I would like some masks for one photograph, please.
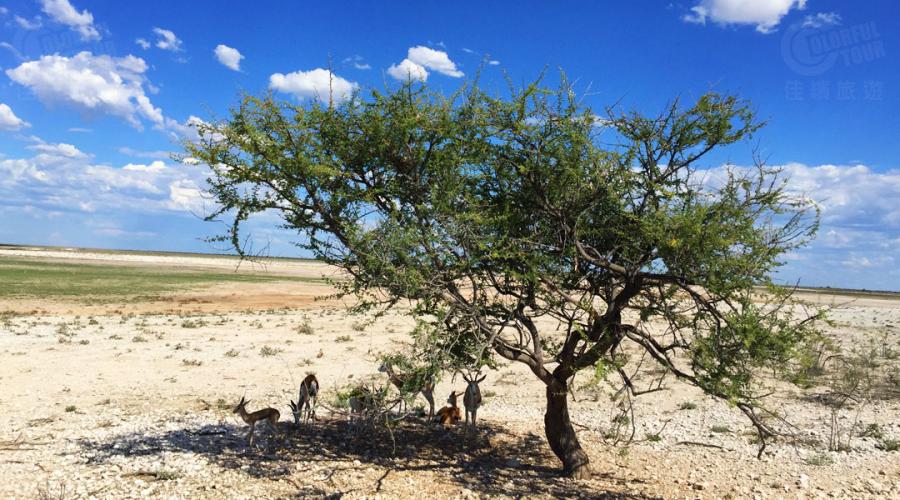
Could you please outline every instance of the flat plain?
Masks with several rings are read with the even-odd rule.
[[[579,376],[570,409],[581,439],[593,462],[594,478],[577,482],[558,477],[557,464],[543,438],[544,389],[523,365],[505,364],[487,374],[478,434],[465,440],[461,427],[444,430],[417,416],[398,423],[392,439],[385,433],[366,434],[349,425],[337,401],[338,392],[360,381],[384,382],[378,367],[378,355],[402,350],[414,325],[401,308],[377,319],[347,314],[344,302],[329,297],[334,270],[314,261],[280,259],[253,264],[222,256],[1,247],[0,260],[0,498],[112,498],[158,496],[183,498],[364,497],[507,497],[610,496],[662,498],[827,498],[900,497],[900,295],[808,290],[801,295],[811,302],[831,306],[832,324],[824,328],[842,359],[866,359],[867,390],[853,401],[835,402],[834,374],[824,373],[802,388],[779,383],[768,404],[790,423],[791,433],[774,441],[759,460],[753,430],[739,411],[673,380],[665,390],[637,398],[625,418],[610,398],[611,388],[591,382],[590,372]],[[252,449],[245,444],[246,426],[230,411],[242,395],[251,400],[250,410],[272,405],[281,412],[281,441],[261,426]],[[317,421],[296,429],[287,406],[307,372],[314,372],[323,385]],[[462,378],[446,373],[434,393],[439,407],[451,391],[464,389]]]

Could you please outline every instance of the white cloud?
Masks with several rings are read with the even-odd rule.
[[[721,25],[738,24],[744,24],[755,25],[758,32],[763,33],[769,33],[776,29],[782,18],[791,10],[795,8],[799,10],[805,8],[806,0],[699,0],[698,4],[691,8],[691,13],[683,17],[685,21],[694,23],[705,24],[708,19]]]
[[[154,26],[153,31],[158,37],[155,43],[155,46],[160,49],[169,51],[178,52],[182,50],[181,46],[183,42],[172,31]]]
[[[390,66],[387,71],[389,75],[396,79],[401,81],[412,80],[426,81],[428,74],[427,70],[420,65],[408,59],[405,59],[397,65]]]
[[[103,113],[123,118],[134,127],[141,128],[141,118],[160,125],[163,121],[162,111],[151,103],[144,90],[146,66],[144,59],[133,56],[118,58],[102,55],[95,56],[85,51],[71,57],[56,55],[45,55],[38,60],[26,62],[15,68],[6,70],[6,74],[15,82],[27,87],[43,102],[48,105],[58,103],[72,106],[83,111]]]
[[[28,20],[17,15],[13,17],[15,21],[22,29],[29,30],[34,30],[38,29],[42,27],[42,23],[40,17],[35,17],[34,20]]]
[[[5,131],[17,131],[23,128],[31,126],[30,124],[16,116],[10,107],[6,104],[0,102],[0,130]]]
[[[40,142],[36,144],[26,148],[40,153],[37,158],[41,158],[41,154],[50,159],[83,159],[88,158],[87,154],[81,151],[73,145],[64,143],[50,143]]]
[[[166,207],[172,210],[189,212],[197,214],[202,214],[206,212],[206,205],[204,196],[202,191],[192,180],[178,180],[169,184],[169,198],[165,204]]]
[[[502,64],[497,60],[490,60],[489,59],[488,64],[494,66]]]
[[[463,72],[459,71],[450,59],[446,52],[436,50],[423,46],[416,46],[408,49],[407,59],[412,62],[418,65],[445,75],[453,77],[460,77],[464,76]]]
[[[146,39],[142,38],[136,38],[135,43],[145,50],[149,49],[151,45]]]
[[[354,56],[346,58],[343,61],[344,64],[351,64],[355,69],[362,70],[367,70],[371,69],[371,65],[365,62],[363,57],[359,55],[354,55]]]
[[[269,88],[282,92],[291,94],[299,99],[314,98],[327,103],[331,94],[336,102],[340,102],[349,98],[358,87],[357,83],[349,81],[334,74],[328,70],[319,68],[308,71],[298,71],[287,74],[276,73],[270,76]]]
[[[814,29],[832,25],[839,25],[842,19],[840,15],[833,12],[827,13],[818,13],[814,15],[807,15],[804,19],[802,26],[804,28],[812,28]]]
[[[201,213],[203,206],[203,187],[207,171],[205,167],[171,164],[159,160],[148,163],[129,163],[121,167],[92,163],[92,156],[69,144],[51,144],[35,139],[38,143],[28,148],[38,153],[32,158],[0,160],[0,211],[4,206],[13,207],[32,206],[43,212],[60,211],[122,214],[126,212],[145,214],[172,212],[184,212]]]
[[[213,50],[218,61],[225,66],[235,71],[240,71],[240,61],[245,58],[238,50],[222,44],[220,44]]]
[[[42,5],[42,11],[46,14],[53,20],[58,23],[68,26],[79,34],[80,38],[85,41],[100,40],[101,37],[98,31],[93,25],[93,15],[86,9],[79,13],[68,0],[39,0]]]

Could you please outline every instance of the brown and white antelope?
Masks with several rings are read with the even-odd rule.
[[[266,408],[248,413],[245,406],[249,403],[243,396],[238,404],[234,409],[232,413],[237,413],[250,427],[248,434],[248,446],[252,446],[253,432],[257,421],[266,420],[272,428],[276,435],[278,434],[277,423],[280,417],[280,412],[273,408]]]
[[[407,375],[395,373],[393,367],[389,361],[385,360],[379,368],[379,372],[386,373],[390,381],[398,390],[402,391],[407,382]],[[428,416],[433,417],[435,413],[435,405],[433,396],[434,384],[434,380],[430,379],[424,383],[422,387],[418,388],[429,404],[429,411]]]
[[[436,418],[444,428],[448,428],[460,421],[462,417],[461,412],[457,404],[458,395],[456,391],[452,391],[447,400],[449,406],[442,407],[436,414]]]
[[[465,431],[468,435],[469,423],[471,414],[471,425],[473,429],[477,431],[476,419],[477,415],[477,411],[482,402],[482,396],[479,385],[485,379],[486,374],[478,378],[477,373],[473,378],[463,373],[463,378],[468,384],[463,398],[466,415],[466,424]]]
[[[317,396],[319,389],[319,384],[317,379],[314,374],[308,374],[301,383],[299,391],[299,395],[297,403],[290,401],[291,410],[294,417],[295,424],[299,426],[302,418],[304,424],[308,422],[310,419],[315,420],[315,412]]]

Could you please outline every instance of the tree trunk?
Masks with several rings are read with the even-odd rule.
[[[548,442],[555,455],[563,462],[563,473],[576,479],[586,479],[590,477],[589,459],[579,442],[570,420],[567,405],[567,382],[558,380],[554,377],[552,382],[547,386],[547,409],[545,415],[545,431]]]

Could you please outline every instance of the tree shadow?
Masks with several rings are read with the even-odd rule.
[[[452,430],[443,429],[416,418],[400,421],[393,429],[393,437],[384,427],[360,429],[343,420],[323,419],[302,428],[283,422],[279,423],[280,440],[266,425],[256,427],[254,448],[246,445],[246,427],[227,423],[196,428],[182,428],[151,435],[136,433],[123,434],[106,440],[81,439],[78,443],[89,453],[88,463],[103,463],[114,457],[152,456],[166,452],[183,452],[201,455],[215,465],[257,478],[286,479],[297,472],[297,462],[332,463],[325,478],[319,477],[315,482],[325,485],[336,472],[376,465],[388,469],[373,486],[373,492],[380,492],[387,476],[394,471],[435,471],[460,486],[481,494],[519,497],[540,496],[595,498],[647,498],[643,496],[607,491],[601,484],[617,483],[627,490],[629,484],[609,473],[595,473],[591,480],[577,482],[561,476],[555,457],[549,454],[544,439],[534,434],[522,436],[496,425],[480,425],[476,436],[463,437],[462,426]],[[325,494],[322,488],[298,485],[298,495]]]

